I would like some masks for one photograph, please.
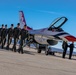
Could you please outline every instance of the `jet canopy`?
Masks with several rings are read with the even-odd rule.
[[[61,18],[57,18],[53,21],[48,29],[49,30],[53,29],[53,28],[57,29],[61,28],[61,27],[68,19],[65,17],[59,17]]]

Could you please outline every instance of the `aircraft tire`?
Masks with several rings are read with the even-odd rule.
[[[45,55],[48,55],[49,53],[49,51],[45,51]]]
[[[53,55],[55,55],[54,51],[52,54]]]
[[[39,49],[38,48],[37,53],[41,53],[41,49]]]

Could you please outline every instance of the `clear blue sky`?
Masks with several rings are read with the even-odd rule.
[[[50,24],[55,18],[63,16],[66,16],[68,19],[67,23],[64,25],[64,30],[73,35],[76,36],[76,0],[0,0],[0,25],[3,24],[8,24],[8,27],[10,27],[10,24],[13,23],[15,27],[16,25],[19,21],[19,10],[23,10],[24,12],[27,24],[28,25],[33,28],[36,29],[42,28],[49,27]]]

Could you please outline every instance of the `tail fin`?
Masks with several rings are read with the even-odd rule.
[[[20,19],[20,24],[22,29],[24,25],[28,25],[26,23],[26,22],[23,11],[19,11]],[[27,26],[27,30],[34,30],[28,26]]]
[[[21,28],[25,25],[26,25],[26,23],[23,11],[19,11],[20,22]]]

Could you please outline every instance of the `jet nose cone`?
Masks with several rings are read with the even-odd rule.
[[[72,36],[66,36],[65,38],[69,41],[75,42],[76,41],[76,37]]]

